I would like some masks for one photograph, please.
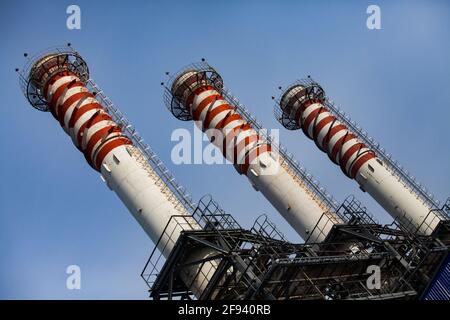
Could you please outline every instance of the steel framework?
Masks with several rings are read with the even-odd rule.
[[[449,221],[443,221],[432,236],[421,236],[401,230],[395,222],[391,225],[380,225],[365,213],[365,209],[353,197],[349,197],[337,210],[348,219],[348,224],[336,225],[323,243],[294,244],[287,241],[266,216],[260,216],[250,230],[243,229],[231,216],[227,214],[209,196],[202,199],[192,215],[205,229],[200,231],[186,231],[180,236],[170,257],[165,262],[155,247],[141,275],[149,287],[150,297],[154,299],[192,299],[192,295],[178,276],[186,267],[195,264],[201,265],[210,260],[215,260],[218,266],[208,285],[198,299],[323,299],[327,300],[346,299],[354,300],[367,299],[418,299],[422,297],[434,274],[448,254],[450,242]],[[205,260],[192,262],[188,264],[183,263],[183,258],[188,251],[199,247],[207,247],[215,251],[214,255]],[[370,274],[367,268],[373,264],[380,268],[382,282],[379,289],[368,289],[367,280]]]

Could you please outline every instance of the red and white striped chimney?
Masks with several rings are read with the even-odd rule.
[[[441,219],[436,213],[432,212],[432,208],[399,178],[392,170],[388,170],[388,164],[378,157],[377,152],[360,138],[358,133],[349,129],[340,115],[332,111],[323,90],[317,83],[305,80],[290,86],[283,92],[278,102],[281,113],[278,120],[287,128],[293,130],[301,128],[304,134],[309,138],[314,141],[318,148],[327,154],[331,161],[339,166],[346,176],[357,181],[362,190],[367,192],[394,218],[398,220],[403,226],[411,231],[427,234],[431,234]]]

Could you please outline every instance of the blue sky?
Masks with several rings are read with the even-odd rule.
[[[164,72],[176,70],[203,57],[221,73],[226,85],[267,128],[281,128],[272,116],[272,95],[279,93],[277,88],[309,74],[322,84],[328,94],[442,201],[450,194],[450,132],[448,127],[450,94],[450,4],[445,1],[166,1],[156,2],[95,1],[2,1],[0,5],[1,48],[0,52],[2,112],[0,119],[1,148],[0,221],[0,299],[71,299],[108,298],[143,299],[147,298],[146,287],[139,275],[153,245],[114,194],[106,188],[50,114],[32,109],[21,93],[14,68],[24,65],[23,51],[31,53],[55,45],[71,42],[87,61],[93,78],[120,108],[184,186],[198,199],[208,192],[244,226],[249,227],[258,215],[266,213],[292,241],[299,241],[298,237],[261,195],[229,166],[205,165],[175,166],[170,162],[171,132],[180,127],[192,130],[192,122],[183,123],[172,117],[163,104],[160,82],[165,79]],[[374,201],[364,194],[301,133],[281,130],[281,140],[303,165],[339,200],[353,193],[383,222],[391,222],[390,218]],[[66,29],[66,7],[74,2],[82,8],[82,30]],[[70,264],[80,265],[82,274],[81,290],[67,290],[65,269]],[[371,3],[381,7],[382,30],[366,29],[366,8]]]

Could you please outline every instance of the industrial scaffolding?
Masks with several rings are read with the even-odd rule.
[[[346,224],[336,225],[323,243],[294,244],[287,241],[266,216],[260,216],[250,230],[243,229],[230,215],[226,213],[207,195],[199,203],[193,214],[194,219],[204,226],[203,230],[183,232],[176,242],[174,249],[167,260],[163,259],[156,246],[147,262],[141,275],[147,284],[151,299],[193,299],[192,295],[179,277],[183,269],[193,264],[201,265],[210,259],[220,262],[199,300],[217,300],[266,299],[273,300],[302,299],[342,300],[423,299],[431,281],[447,257],[450,241],[450,221],[442,221],[432,236],[422,236],[402,230],[395,222],[390,225],[381,225],[371,218],[356,199],[349,197],[338,209],[339,213],[346,217]],[[206,259],[183,264],[184,256],[196,247],[210,247],[216,254]],[[381,281],[379,289],[369,289],[366,282],[370,274],[367,268],[372,265],[380,267]],[[441,209],[446,214],[450,208],[450,199]]]

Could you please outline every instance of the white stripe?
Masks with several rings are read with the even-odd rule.
[[[332,120],[331,122],[326,125],[322,128],[317,136],[317,139],[316,139],[319,145],[323,147],[323,141],[325,137],[329,131],[330,128],[333,122]]]
[[[67,110],[65,114],[64,123],[64,127],[65,131],[69,134],[69,123],[74,111],[77,109],[78,109],[85,105],[91,103],[96,102],[98,101],[91,97],[87,97],[74,102]],[[80,104],[80,105],[77,104],[81,103]]]
[[[55,81],[52,85],[51,84],[47,93],[47,101],[51,101],[52,98],[54,93],[56,92],[58,88],[65,84],[69,83],[74,80],[79,81],[79,78],[75,76],[65,76]]]
[[[328,153],[331,155],[333,149],[337,141],[345,135],[348,131],[344,129],[342,129],[334,134],[331,138],[328,145]],[[338,123],[334,124],[336,125],[340,124]]]
[[[250,130],[243,131],[238,134],[235,140],[233,138],[233,141],[236,141],[234,145],[238,145],[240,143],[246,138],[253,135],[257,135],[256,131],[252,129],[248,129]]]
[[[209,128],[215,128],[220,122],[226,118],[229,113],[229,117],[230,116],[233,114],[233,110],[229,109],[222,111],[215,115],[209,124]]]
[[[352,138],[344,143],[341,147],[340,152],[338,152],[338,155],[343,156],[348,150],[349,149],[354,145],[358,143],[358,140],[356,138]],[[339,164],[341,164],[340,161]]]
[[[237,162],[240,164],[244,164],[245,162],[245,157],[249,155],[252,151],[258,148],[258,147],[266,145],[265,141],[260,140],[256,140],[258,141],[253,142],[249,147],[244,150],[248,151],[245,153],[243,158],[239,158],[241,162]],[[252,164],[257,163],[258,159],[261,155],[261,154],[252,159],[249,159],[249,164]]]
[[[209,97],[213,95],[218,95],[218,92],[215,90],[206,90],[197,95],[195,95],[193,101],[191,109],[192,115],[193,113],[202,101]]]
[[[240,150],[238,150],[237,159],[237,160],[239,164],[243,164],[245,159],[245,156],[252,150],[256,147],[262,144],[265,144],[265,142],[260,139],[258,139],[256,140],[251,142],[246,145],[245,146],[245,147]]]
[[[88,91],[87,88],[83,87],[75,87],[68,89],[66,88],[64,92],[61,94],[56,103],[55,108],[55,113],[59,118],[60,109],[63,105],[65,101],[66,101],[74,95],[81,92],[86,92]]]
[[[246,123],[244,120],[240,119],[236,119],[230,122],[224,127],[223,126],[223,130],[228,129],[234,128],[242,125]]]
[[[210,104],[202,110],[201,115],[200,113],[199,120],[203,122],[204,122],[206,118],[208,113],[213,111],[215,109],[221,105],[222,105],[227,102],[221,100],[217,100],[217,102],[214,102],[211,108],[211,104]],[[220,101],[223,101],[223,103],[220,103]]]
[[[86,148],[89,141],[93,134],[94,134],[98,131],[110,125],[112,125],[116,123],[110,120],[101,120],[89,128],[85,128],[83,135],[82,143],[81,148],[84,150]]]
[[[317,124],[326,117],[332,115],[329,112],[325,111],[323,111],[323,112],[316,116],[314,120],[313,119],[313,123],[315,122]]]
[[[69,106],[69,107],[65,112],[64,116],[64,120],[63,127],[67,134],[68,132],[68,123],[70,119],[72,112],[77,104],[81,103],[82,101],[86,99],[86,97],[80,99],[78,99],[73,103]],[[71,96],[64,100],[60,107],[59,106],[56,110],[56,114],[58,115],[60,111],[59,108],[63,106],[63,105],[72,95]]]
[[[308,130],[308,134],[311,139],[313,139],[314,135],[314,131],[313,131],[315,124],[317,124],[326,116],[323,114],[330,114],[324,111],[322,113],[316,114],[316,115],[312,120],[309,125]],[[314,104],[318,106],[319,107],[314,109],[319,109],[323,107],[321,104]],[[323,108],[322,110],[324,110]]]
[[[364,147],[357,151],[348,159],[346,166],[346,170],[348,174],[350,174],[351,168],[351,164],[355,164],[353,163],[354,159],[355,159],[361,155],[364,151],[368,150],[369,149]]]
[[[93,109],[83,113],[83,114],[75,123],[73,128],[70,128],[69,132],[72,138],[73,143],[77,146],[78,146],[77,138],[78,132],[81,126],[89,120],[91,116],[101,109]]]
[[[314,117],[312,121],[311,121],[308,129],[308,133],[311,138],[315,137],[314,136],[314,129],[315,125],[319,124],[319,122],[328,114],[329,116],[329,113],[325,112],[322,112]]]
[[[231,161],[233,160],[234,150],[234,149],[239,143],[241,141],[247,137],[255,133],[254,132],[254,131],[250,129],[243,131],[241,131],[235,136],[226,141],[224,141],[225,145],[227,158]],[[231,131],[232,130],[226,130],[225,132],[224,139],[227,139],[226,138]]]
[[[211,112],[217,108],[218,107],[227,103],[227,102],[221,99],[220,100],[214,101],[213,101],[212,105],[211,103],[206,107],[203,110],[199,118],[201,122],[205,121],[207,114],[207,113]]]
[[[304,120],[308,117],[310,113],[317,109],[321,107],[321,104],[317,103],[314,103],[310,105],[304,110],[303,111],[301,115],[302,123],[304,123]]]
[[[89,92],[89,91],[86,87],[82,86],[80,87],[74,87],[69,89],[64,96],[61,105],[63,104],[70,98],[74,95],[78,93],[85,92]]]

